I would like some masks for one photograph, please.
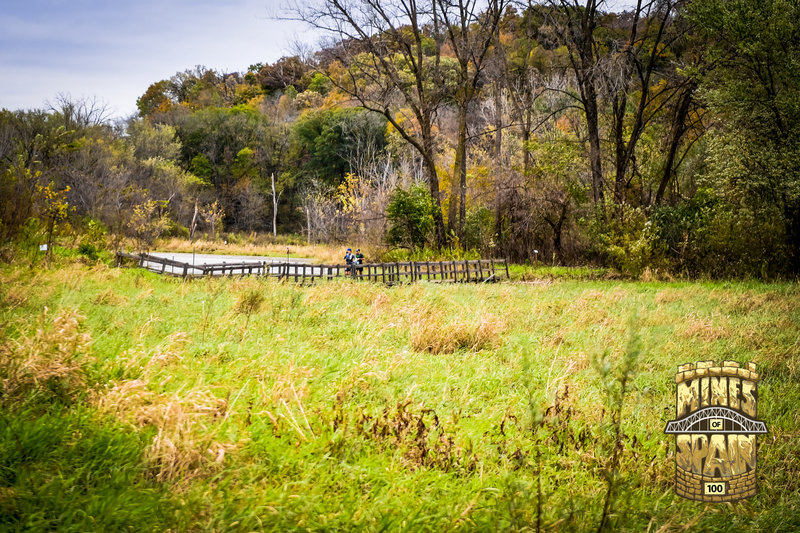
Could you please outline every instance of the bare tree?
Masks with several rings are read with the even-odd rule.
[[[276,185],[275,174],[273,171],[270,176],[271,181],[272,199],[273,208],[272,215],[272,225],[273,237],[277,237],[277,213],[280,194],[283,191],[276,192]]]
[[[595,38],[595,32],[600,14],[600,9],[604,4],[604,0],[586,0],[583,5],[577,0],[545,0],[551,8],[550,13],[554,28],[567,47],[570,63],[579,88],[579,100],[583,107],[586,119],[593,197],[595,202],[603,200],[603,180],[599,122],[597,65],[601,52],[600,48]]]
[[[435,224],[437,245],[445,243],[445,236],[436,163],[437,155],[434,127],[437,112],[446,94],[444,70],[442,65],[441,48],[443,40],[441,21],[432,0],[402,0],[390,3],[379,0],[317,0],[306,4],[295,4],[291,11],[292,17],[303,21],[314,27],[330,33],[339,40],[332,48],[334,57],[344,67],[341,76],[331,76],[333,84],[366,109],[383,115],[403,138],[417,150],[425,168],[427,185],[437,207]]]
[[[600,40],[595,32],[601,21],[604,0],[586,0],[583,5],[576,0],[546,0],[550,20],[556,31],[556,37],[567,47],[571,66],[580,89],[578,98],[583,108],[586,120],[593,194],[595,202],[602,200],[604,196],[599,109],[603,102],[611,108],[610,136],[613,153],[613,201],[618,205],[626,202],[626,192],[636,172],[636,147],[648,124],[666,108],[672,100],[685,93],[685,79],[674,75],[674,67],[663,60],[664,53],[674,42],[682,37],[685,28],[674,24],[680,0],[638,0],[632,10],[618,15]],[[684,133],[678,128],[675,133],[680,137]]]
[[[489,0],[485,3],[474,0],[436,0],[435,4],[440,14],[448,41],[458,62],[458,79],[455,97],[458,114],[458,128],[454,169],[448,213],[448,223],[451,230],[462,236],[466,213],[466,205],[467,133],[467,114],[469,105],[477,95],[478,85],[491,45],[496,42],[496,34],[499,22],[508,0]],[[485,11],[478,11],[486,5]]]
[[[216,199],[214,202],[201,208],[200,213],[204,220],[210,227],[213,240],[216,240],[218,236],[217,228],[221,229],[222,221],[225,215],[224,210]]]
[[[614,199],[616,204],[624,203],[626,190],[635,171],[635,149],[647,125],[679,91],[682,80],[667,77],[658,56],[680,35],[668,32],[673,22],[677,3],[673,0],[638,0],[635,9],[630,14],[631,18],[627,41],[615,41],[609,55],[599,65],[606,91],[609,95],[612,111],[612,131],[615,167],[614,186]]]
[[[111,111],[107,104],[97,99],[97,97],[82,97],[75,100],[70,94],[64,93],[59,93],[56,97],[54,103],[48,103],[48,106],[51,111],[61,114],[66,129],[74,129],[100,125],[108,122],[111,117]]]

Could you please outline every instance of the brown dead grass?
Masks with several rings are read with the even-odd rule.
[[[569,317],[574,317],[575,324],[580,327],[584,327],[595,324],[608,325],[611,320],[612,315],[611,310],[622,298],[626,296],[626,292],[622,288],[618,287],[610,291],[604,291],[596,289],[588,289],[582,292],[580,296],[572,302],[565,311]]]
[[[108,288],[100,293],[93,301],[93,304],[98,305],[105,305],[116,306],[128,304],[128,300],[123,296],[116,294],[112,288]]]
[[[196,478],[216,472],[223,465],[226,454],[235,449],[238,445],[215,439],[214,426],[226,418],[229,401],[216,397],[211,391],[198,389],[182,394],[157,393],[148,389],[144,380],[132,380],[113,383],[105,389],[95,393],[94,402],[101,413],[112,416],[139,429],[149,426],[155,427],[157,431],[145,453],[146,473],[152,478],[159,481],[179,481],[183,485]]]
[[[730,337],[731,333],[730,328],[723,321],[722,317],[701,317],[693,314],[685,318],[685,325],[680,332],[680,335],[686,338],[698,338],[707,341],[712,341]]]
[[[186,347],[192,343],[191,337],[186,332],[175,332],[168,337],[163,345],[158,346],[154,351],[152,356],[145,365],[146,369],[157,367],[162,367],[178,361],[182,361]]]
[[[383,292],[379,292],[374,295],[370,303],[371,308],[374,316],[382,316],[385,310],[390,303],[389,297]]]
[[[662,305],[682,300],[686,296],[681,291],[673,289],[663,289],[657,293],[654,300],[656,304]]]
[[[461,350],[477,351],[496,348],[501,343],[502,337],[508,328],[505,321],[490,313],[484,313],[477,318],[463,315],[457,316],[443,323],[439,323],[435,316],[418,316],[417,320],[411,324],[411,347],[417,351],[438,354],[451,353]]]
[[[308,397],[309,391],[308,380],[316,373],[312,368],[303,366],[297,366],[291,362],[285,369],[275,372],[273,385],[268,396],[262,398],[265,404],[278,404],[285,400],[290,402]]]
[[[54,393],[64,399],[70,398],[85,386],[85,377],[84,366],[87,362],[91,337],[81,331],[82,318],[75,310],[67,309],[59,310],[52,319],[49,310],[45,307],[40,319],[40,327],[31,335],[23,335],[18,338],[7,339],[0,344],[0,386],[3,401],[19,401],[39,392]]]
[[[761,293],[732,293],[724,295],[720,301],[727,306],[729,312],[733,314],[747,314],[760,311],[776,313],[789,313],[797,311],[800,306],[800,299],[796,296],[782,294],[775,292],[765,292]]]

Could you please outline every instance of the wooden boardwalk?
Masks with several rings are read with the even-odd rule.
[[[133,254],[117,252],[117,265],[135,262],[139,267],[163,274],[182,277],[225,276],[242,275],[268,276],[300,283],[337,279],[348,277],[352,279],[390,284],[424,281],[437,282],[478,282],[497,281],[502,278],[509,279],[508,265],[506,260],[477,260],[371,263],[350,266],[338,264],[334,265],[300,263],[287,261],[272,261],[208,264],[194,265],[146,254]]]

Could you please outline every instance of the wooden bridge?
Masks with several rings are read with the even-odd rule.
[[[468,260],[408,262],[371,263],[360,265],[329,265],[292,262],[273,258],[258,262],[254,261],[195,265],[147,254],[131,254],[123,252],[116,252],[117,265],[134,262],[140,267],[162,274],[183,277],[250,275],[276,277],[283,280],[292,280],[297,283],[303,283],[349,277],[356,280],[379,282],[390,284],[421,281],[440,282],[477,282],[498,281],[505,274],[505,279],[509,279],[508,265],[506,260]]]

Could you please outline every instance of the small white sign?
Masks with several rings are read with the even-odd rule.
[[[47,251],[48,246],[47,244],[43,244],[39,246],[39,250],[42,251]]]

